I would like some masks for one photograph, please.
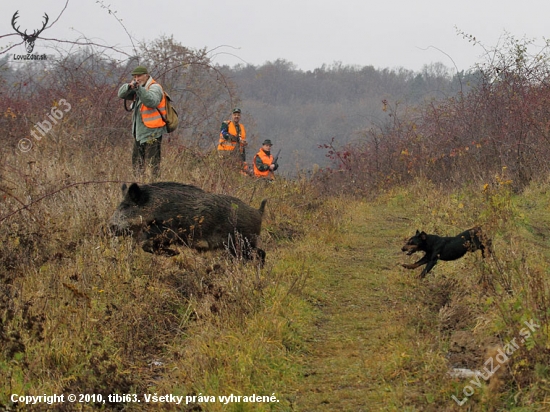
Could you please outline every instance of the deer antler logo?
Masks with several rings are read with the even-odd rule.
[[[18,11],[16,11],[12,19],[12,26],[17,33],[20,34],[24,41],[26,49],[29,54],[33,52],[35,42],[41,32],[45,29],[49,19],[48,14],[44,13],[45,20],[41,29],[36,30],[29,36],[26,29],[24,33],[19,30],[19,27],[16,27],[16,21],[18,17]]]

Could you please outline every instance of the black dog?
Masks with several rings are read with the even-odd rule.
[[[458,259],[462,257],[468,252],[473,252],[477,250],[481,250],[483,258],[485,257],[485,248],[490,246],[488,241],[486,246],[483,242],[484,238],[480,227],[476,227],[461,233],[454,237],[442,237],[435,235],[429,235],[424,232],[420,232],[417,230],[415,236],[411,237],[401,249],[409,255],[419,251],[424,251],[425,255],[419,260],[412,264],[402,264],[403,268],[414,269],[425,264],[426,266],[420,275],[420,278],[424,278],[436,264],[439,259],[446,261],[450,261]]]

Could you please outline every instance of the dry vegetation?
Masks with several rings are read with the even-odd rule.
[[[24,154],[15,153],[7,158],[3,171],[1,282],[1,378],[4,382],[0,402],[6,408],[11,394],[75,393],[171,393],[175,395],[285,394],[285,385],[297,378],[297,370],[289,360],[301,345],[288,318],[300,318],[301,303],[293,295],[301,289],[303,273],[290,267],[276,269],[279,243],[283,244],[302,232],[297,210],[307,208],[308,198],[314,197],[303,184],[282,181],[268,186],[227,170],[218,177],[201,173],[200,168],[188,170],[194,160],[166,145],[162,173],[165,180],[181,181],[232,194],[257,205],[262,198],[268,197],[270,207],[264,222],[263,244],[269,251],[268,265],[263,269],[231,259],[224,251],[201,253],[181,248],[178,256],[169,258],[145,254],[131,239],[110,237],[106,231],[106,223],[120,200],[120,181],[132,181],[129,148],[113,148],[107,158],[99,153],[85,158],[75,151],[63,161],[54,160],[64,143],[50,144],[44,139],[42,149]],[[217,156],[201,159],[204,168],[219,168]]]
[[[189,113],[179,134],[163,143],[162,180],[192,183],[208,191],[231,194],[256,207],[264,197],[269,199],[261,238],[268,259],[264,269],[232,259],[222,251],[200,253],[180,247],[180,255],[170,258],[144,253],[131,239],[110,237],[105,225],[120,199],[120,183],[134,180],[130,164],[129,118],[116,97],[116,85],[125,75],[123,68],[90,58],[63,61],[37,76],[36,68],[3,76],[6,95],[0,102],[0,124],[6,135],[0,159],[0,372],[0,407],[9,410],[34,410],[11,403],[11,394],[170,394],[197,398],[177,411],[342,410],[353,403],[355,410],[459,411],[544,410],[549,401],[550,360],[548,255],[550,193],[545,160],[548,156],[548,90],[544,59],[529,60],[520,46],[511,60],[503,53],[499,70],[486,66],[484,82],[465,96],[423,106],[405,117],[388,107],[393,123],[381,132],[369,131],[362,147],[328,148],[338,167],[313,174],[313,178],[279,179],[272,184],[243,177],[219,161],[216,154],[194,145],[191,137],[217,130],[221,107],[237,100],[231,85],[196,54],[163,42],[153,47],[168,47],[195,62],[187,84],[197,92],[184,104]],[[493,241],[494,255],[484,261],[477,253],[455,262],[440,263],[422,282],[397,264],[408,259],[399,253],[402,241],[417,229],[448,236],[475,225],[480,224]],[[326,396],[319,400],[309,378],[324,349],[336,349],[328,360],[355,358],[353,373],[347,368],[328,370],[314,379]],[[63,98],[72,106],[40,141],[29,135],[29,130],[61,104]],[[496,373],[486,378],[453,378],[448,373],[454,368],[482,371],[488,359],[499,360],[506,349],[511,353]],[[217,396],[275,396],[279,402],[221,404]],[[132,402],[90,403],[80,405],[83,409],[144,410],[143,406]],[[25,153],[16,146],[25,137],[34,145]],[[526,321],[538,325],[525,336]],[[67,403],[55,406],[56,410],[75,410]],[[364,321],[379,333],[367,333]],[[517,349],[505,346],[516,338]]]
[[[484,260],[479,254],[470,255],[456,262],[439,262],[435,274],[419,285],[415,279],[404,292],[409,296],[405,317],[425,343],[432,342],[431,350],[436,349],[431,359],[421,366],[425,373],[426,384],[423,389],[427,406],[424,410],[545,410],[548,394],[545,384],[547,376],[549,330],[548,325],[548,267],[549,249],[546,240],[549,233],[549,225],[547,183],[531,184],[519,197],[513,194],[511,181],[504,183],[498,175],[491,184],[443,193],[431,184],[422,183],[390,200],[391,205],[415,211],[410,227],[444,235],[454,234],[475,222],[486,228],[493,243],[494,255]],[[449,379],[449,368],[463,368],[473,371],[479,370],[483,375]],[[453,395],[465,405],[459,406],[455,401],[445,402]],[[398,282],[392,286],[398,294]],[[434,385],[433,379],[441,380]]]
[[[208,191],[231,194],[257,207],[263,198],[269,198],[269,207],[264,220],[263,244],[269,251],[269,262],[262,271],[252,264],[244,265],[221,251],[201,254],[182,248],[180,255],[171,259],[146,254],[129,239],[110,237],[105,224],[121,199],[120,184],[134,181],[130,162],[131,156],[130,117],[115,94],[119,84],[129,73],[95,55],[81,55],[50,63],[50,67],[29,66],[16,71],[5,67],[3,82],[8,95],[2,102],[0,125],[7,135],[2,151],[0,171],[0,224],[2,228],[0,255],[0,354],[1,408],[14,409],[10,394],[94,393],[200,395],[280,395],[298,373],[288,354],[300,346],[295,329],[288,321],[301,306],[294,296],[301,289],[303,273],[290,267],[275,271],[279,245],[299,236],[302,230],[297,211],[307,209],[315,195],[301,180],[268,184],[243,177],[219,161],[217,154],[200,148],[188,135],[200,136],[206,132],[214,139],[222,116],[220,107],[235,104],[230,85],[219,78],[217,72],[195,54],[168,42],[182,60],[163,76],[166,83],[185,72],[187,95],[179,108],[182,114],[181,130],[163,142],[162,180],[192,183]],[[35,124],[53,120],[47,116],[59,109],[64,113],[41,140],[30,134]],[[141,406],[116,402],[107,406],[114,409],[142,410]],[[21,138],[33,143],[30,151],[21,151]],[[69,404],[55,406],[60,410],[72,410]],[[200,406],[190,404],[183,409],[201,410]],[[146,54],[155,59],[153,44]],[[101,407],[90,402],[87,408]]]

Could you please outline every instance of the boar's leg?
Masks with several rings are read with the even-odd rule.
[[[227,248],[231,254],[235,257],[239,258],[240,257],[246,261],[251,260],[257,257],[260,261],[261,268],[264,266],[266,253],[265,251],[255,246],[256,242],[251,242],[248,238],[244,238],[240,233],[236,233],[236,236],[230,236],[230,243]]]
[[[149,253],[167,256],[173,256],[179,253],[169,248],[171,243],[169,238],[166,233],[161,231],[159,227],[155,226],[151,226],[149,232],[142,232],[140,235],[141,245],[143,250]]]
[[[146,252],[159,255],[168,256],[174,256],[180,254],[174,250],[164,246],[158,242],[153,239],[146,239],[142,244],[142,249]]]
[[[260,261],[260,267],[263,267],[265,263],[265,260],[266,254],[264,250],[259,248],[256,248],[255,251]]]

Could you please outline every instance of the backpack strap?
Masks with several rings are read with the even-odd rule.
[[[163,115],[158,107],[156,108],[159,114],[164,122],[167,123],[167,118],[164,116]],[[161,88],[163,91],[163,95],[166,101],[166,102],[171,101],[171,100],[168,94],[164,92],[164,91],[161,86]],[[166,103],[165,104],[166,112],[168,115],[168,111]]]

